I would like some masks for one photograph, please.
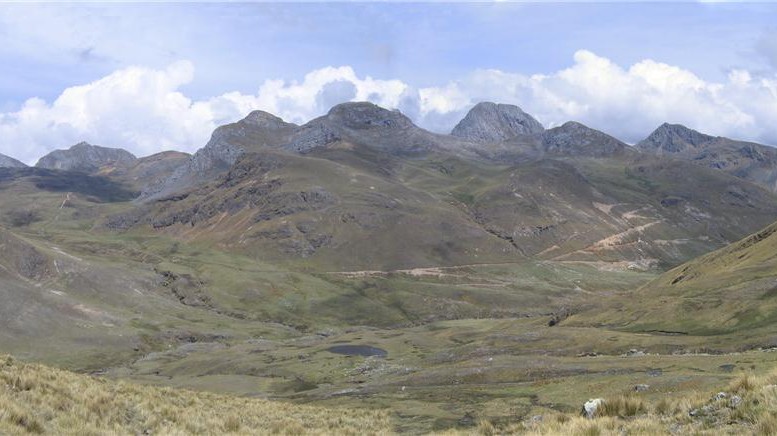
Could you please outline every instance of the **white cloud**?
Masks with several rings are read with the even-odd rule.
[[[217,118],[215,109],[195,104],[177,89],[192,81],[194,69],[191,63],[182,60],[161,71],[135,67],[122,69],[94,82],[66,89],[56,100],[49,104],[38,98],[28,99],[17,112],[0,114],[0,152],[12,155],[30,163],[50,150],[67,146],[83,140],[107,146],[119,146],[143,155],[166,149],[192,149],[215,128],[217,121],[223,121],[229,117]]]
[[[553,73],[526,75],[494,70],[478,70],[459,80],[433,87],[417,89],[399,80],[381,80],[360,76],[350,67],[325,67],[308,73],[301,81],[267,80],[260,85],[256,94],[232,92],[204,100],[194,100],[183,93],[182,88],[194,81],[194,65],[187,61],[176,62],[161,70],[138,67],[121,69],[95,82],[66,89],[51,103],[35,98],[28,99],[16,112],[0,113],[0,152],[32,163],[46,152],[84,140],[98,144],[125,148],[141,156],[167,149],[193,151],[206,143],[213,129],[219,125],[238,120],[254,109],[263,109],[292,122],[303,123],[326,112],[333,104],[350,100],[367,100],[388,108],[399,108],[423,127],[442,132],[449,131],[474,103],[485,100],[517,104],[550,127],[574,119],[633,143],[664,121],[680,123],[707,133],[777,144],[777,76],[743,70],[733,70],[725,81],[718,83],[708,82],[689,71],[649,59],[624,67],[588,51],[580,50],[575,54],[572,66]]]
[[[478,71],[463,79],[440,87],[420,91],[443,99],[454,88],[456,93],[445,101],[436,101],[430,112],[443,108],[449,112],[464,113],[475,101],[488,100],[517,104],[548,126],[554,126],[569,120],[576,120],[607,132],[632,143],[644,137],[656,126],[666,121],[685,125],[712,134],[777,144],[777,75],[766,76],[743,70],[731,71],[726,82],[709,82],[684,69],[647,59],[625,68],[586,50],[579,50],[574,57],[574,64],[570,67],[551,74],[522,75],[493,70]],[[471,100],[465,103],[460,95],[467,95]]]

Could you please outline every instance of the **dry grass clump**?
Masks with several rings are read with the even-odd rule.
[[[597,416],[605,416],[626,418],[646,413],[647,407],[644,401],[640,398],[633,396],[621,396],[605,401],[604,403],[597,412]]]
[[[386,412],[355,409],[331,409],[262,400],[145,386],[84,376],[39,365],[18,363],[9,357],[0,357],[0,434],[69,434],[87,435],[160,434],[171,435],[194,434],[339,434],[347,435],[388,434],[392,432],[390,418]]]
[[[689,392],[684,396],[675,398],[665,397],[651,403],[633,395],[606,399],[593,420],[576,414],[558,413],[545,414],[542,418],[498,427],[486,421],[481,421],[478,428],[469,433],[486,435],[507,434],[599,436],[619,435],[690,434],[707,435],[730,434],[734,435],[745,434],[770,435],[777,434],[777,372],[761,377],[750,374],[743,375],[733,380],[725,390],[720,392]]]

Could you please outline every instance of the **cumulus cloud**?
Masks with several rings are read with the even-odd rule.
[[[549,74],[524,75],[492,70],[478,71],[463,79],[438,88],[427,89],[420,92],[435,97],[423,101],[422,113],[430,114],[442,112],[463,114],[472,104],[480,100],[489,100],[516,104],[535,116],[547,126],[551,127],[569,120],[577,120],[627,141],[635,142],[643,138],[661,122],[681,123],[693,128],[712,134],[777,144],[777,75],[757,75],[743,70],[731,70],[727,81],[709,82],[682,68],[647,59],[625,68],[587,50],[580,50],[574,54],[574,64],[568,68]]]
[[[252,110],[259,109],[273,113],[291,122],[303,123],[326,113],[331,106],[346,101],[371,101],[381,106],[394,108],[402,106],[412,94],[408,85],[398,80],[377,80],[370,77],[359,78],[351,67],[326,67],[307,74],[302,81],[266,80],[255,95],[231,92],[205,100],[194,100],[181,93],[181,87],[192,82],[195,68],[189,61],[179,61],[162,70],[134,67],[119,70],[95,82],[66,89],[57,99],[50,103],[37,98],[28,99],[17,112],[0,113],[0,153],[11,155],[28,163],[33,163],[42,155],[54,149],[63,148],[83,140],[94,144],[124,148],[141,156],[168,149],[174,149],[192,152],[204,145],[215,128],[219,125],[239,120]]]
[[[493,70],[478,70],[459,80],[432,87],[418,89],[400,80],[383,80],[360,76],[350,67],[325,67],[308,73],[301,81],[265,80],[255,93],[230,92],[207,99],[195,100],[185,95],[180,89],[194,80],[194,65],[187,61],[176,62],[161,70],[137,67],[121,69],[95,82],[66,89],[52,103],[31,97],[15,112],[0,113],[0,151],[31,163],[46,152],[84,140],[98,144],[125,148],[139,155],[170,149],[193,151],[204,145],[215,127],[241,118],[252,110],[259,109],[273,113],[291,122],[303,123],[323,114],[339,102],[367,100],[388,108],[398,108],[422,126],[440,132],[448,132],[474,103],[485,100],[517,104],[549,127],[571,120],[577,120],[630,142],[636,142],[664,121],[680,123],[707,133],[777,144],[777,75],[734,69],[723,82],[709,82],[684,69],[649,59],[624,67],[584,49],[575,53],[571,67],[550,73],[529,75]]]
[[[83,140],[108,146],[119,146],[143,155],[166,149],[190,149],[214,128],[216,122],[233,117],[233,112],[219,118],[216,108],[194,103],[177,89],[192,80],[194,69],[191,63],[183,61],[174,63],[164,70],[153,70],[135,67],[120,70],[92,83],[68,88],[50,104],[38,98],[28,99],[18,111],[0,114],[0,152],[13,155],[29,163],[52,149],[65,147]]]

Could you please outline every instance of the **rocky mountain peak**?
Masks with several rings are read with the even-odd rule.
[[[96,146],[84,141],[82,141],[72,146],[68,149],[72,151],[87,150],[96,147],[100,148],[102,147]]]
[[[677,153],[685,151],[689,149],[694,149],[704,145],[715,139],[713,136],[707,135],[679,124],[675,124],[663,123],[645,139],[637,144],[637,148],[646,151],[650,151],[660,153]]]
[[[37,162],[36,167],[50,169],[85,172],[94,172],[107,165],[120,166],[125,166],[130,164],[137,159],[133,154],[125,150],[117,148],[108,148],[90,144],[86,142],[81,142],[65,150],[57,150],[50,153],[43,157]]]
[[[0,168],[23,168],[27,166],[23,163],[15,159],[5,155],[0,154]]]
[[[413,124],[411,120],[397,110],[389,110],[368,102],[351,102],[339,104],[335,106],[328,112],[327,117],[330,121],[343,127],[356,130],[380,128],[387,128],[391,129],[412,127]]]
[[[542,142],[545,152],[568,156],[578,156],[601,157],[622,153],[629,148],[626,144],[609,135],[574,121],[565,123],[561,126],[547,130],[542,135]]]
[[[500,142],[519,135],[536,134],[543,132],[545,128],[535,118],[521,110],[518,106],[506,104],[497,104],[490,102],[482,102],[475,105],[467,114],[454,128],[451,133],[452,135],[478,142],[489,143]]]
[[[279,117],[264,111],[256,110],[251,112],[243,119],[239,123],[250,125],[257,128],[275,130],[293,126],[293,124],[285,122],[284,120]]]

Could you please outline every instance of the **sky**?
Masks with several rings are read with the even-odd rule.
[[[404,112],[421,127],[446,134],[477,101],[517,104],[549,128],[574,119],[630,143],[638,142],[663,122],[679,123],[710,134],[777,145],[777,4],[701,2],[671,3],[325,3],[0,3],[0,152],[33,165],[44,153],[83,141],[127,149],[140,157],[169,149],[192,152],[205,145],[215,127],[241,119],[252,110],[262,109],[299,124],[326,113],[331,106],[346,101],[365,100]]]

